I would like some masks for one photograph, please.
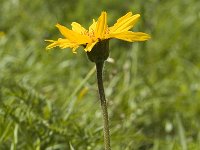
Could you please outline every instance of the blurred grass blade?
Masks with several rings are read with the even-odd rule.
[[[40,147],[41,143],[39,137],[36,141],[36,150],[40,150]]]
[[[77,87],[71,95],[70,94],[69,100],[68,100],[67,99],[63,105],[62,109],[64,116],[64,120],[66,120],[68,118],[72,111],[74,107],[74,105],[76,101],[77,100],[76,95],[78,92],[88,80],[95,72],[96,68],[95,69],[95,65],[89,72],[79,85]],[[68,105],[68,109],[67,106],[67,102],[70,101],[70,104]],[[67,108],[67,113],[65,115],[66,110]]]
[[[14,130],[13,142],[12,142],[11,146],[11,150],[15,150],[18,148],[16,148],[18,141],[18,130],[19,126],[20,125],[16,124]]]
[[[11,121],[6,127],[6,128],[2,134],[1,132],[0,142],[0,146],[2,142],[3,143],[4,140],[9,133],[11,129],[11,123],[12,125]]]
[[[70,150],[75,150],[71,143],[69,143],[70,147]]]
[[[178,131],[180,142],[182,149],[183,150],[187,150],[187,144],[185,135],[185,131],[182,123],[181,120],[180,116],[177,114],[176,115],[176,119],[177,123]]]
[[[50,146],[45,149],[46,150],[65,150],[66,148],[66,144],[56,144],[51,146]]]
[[[155,139],[157,140],[154,140],[154,145],[153,143],[154,147],[153,145],[153,150],[159,150],[159,143],[160,143],[159,139]]]

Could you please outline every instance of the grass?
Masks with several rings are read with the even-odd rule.
[[[0,100],[0,149],[5,150],[60,150],[65,149],[74,150],[99,150],[103,148],[103,140],[101,110],[97,95],[97,89],[94,65],[89,61],[81,48],[75,56],[69,49],[63,50],[56,49],[49,52],[45,51],[46,44],[43,39],[50,39],[59,37],[59,33],[54,25],[58,22],[69,27],[72,20],[88,26],[92,18],[97,18],[102,10],[107,10],[110,26],[117,18],[130,10],[141,15],[141,19],[133,31],[142,31],[151,34],[152,39],[145,43],[127,43],[113,40],[110,47],[111,53],[110,57],[114,59],[114,63],[107,62],[104,72],[105,90],[109,104],[109,113],[111,129],[111,145],[114,150],[198,150],[200,146],[200,123],[199,119],[200,107],[200,55],[199,50],[200,28],[199,23],[200,17],[199,10],[200,2],[194,0],[188,1],[184,0],[164,1],[158,0],[144,1],[130,1],[123,2],[116,0],[115,3],[104,0],[99,2],[86,0],[73,1],[35,0],[31,2],[27,0],[15,1],[2,0],[0,14]]]

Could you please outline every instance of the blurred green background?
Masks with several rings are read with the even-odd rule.
[[[56,39],[61,36],[55,25],[58,22],[70,28],[71,21],[76,21],[87,27],[91,24],[93,18],[97,18],[104,9],[108,14],[108,22],[110,26],[120,17],[129,11],[141,14],[141,18],[132,31],[142,31],[150,34],[153,38],[147,42],[135,43],[129,43],[117,40],[110,40],[110,57],[114,59],[114,63],[106,62],[104,73],[106,95],[108,100],[111,131],[111,143],[113,150],[199,150],[200,144],[200,49],[200,0],[175,0],[171,1],[157,0],[117,0],[113,1],[105,0],[76,0],[0,0],[0,150],[103,150],[103,137],[101,111],[98,97],[94,64],[88,60],[82,48],[78,49],[78,54],[73,54],[70,49],[61,50],[57,48],[48,52],[44,50],[48,43],[44,42],[45,39]]]

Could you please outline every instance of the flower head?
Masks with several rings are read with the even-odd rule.
[[[118,19],[116,23],[111,27],[108,27],[107,22],[107,14],[106,12],[102,12],[100,16],[96,22],[93,18],[93,22],[90,26],[88,30],[87,30],[78,23],[74,22],[71,23],[72,28],[71,30],[66,27],[59,24],[56,25],[56,26],[64,37],[65,38],[60,38],[57,40],[45,40],[52,43],[46,47],[49,49],[58,46],[63,49],[66,48],[72,48],[73,53],[76,53],[76,49],[80,46],[84,46],[84,50],[89,53],[97,43],[101,43],[101,41],[102,41],[115,38],[118,39],[130,42],[140,41],[144,41],[150,39],[150,37],[148,34],[141,32],[135,32],[129,31],[135,24],[138,20],[140,16],[139,14],[134,15],[130,12]]]

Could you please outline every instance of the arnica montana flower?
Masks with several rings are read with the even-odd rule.
[[[46,47],[49,49],[59,46],[61,49],[68,48],[72,48],[73,53],[76,53],[76,49],[80,46],[83,46],[85,51],[88,52],[92,51],[95,45],[99,45],[102,41],[108,41],[108,39],[112,39],[114,38],[130,42],[140,41],[144,41],[150,39],[150,37],[148,34],[141,32],[135,32],[129,31],[135,24],[139,18],[141,16],[138,14],[134,15],[130,12],[118,19],[116,23],[111,27],[108,27],[107,22],[107,13],[102,11],[101,16],[100,16],[96,22],[93,18],[93,22],[89,28],[89,30],[87,30],[78,23],[76,22],[72,22],[71,27],[72,25],[72,30],[71,30],[66,27],[59,24],[56,25],[56,26],[64,37],[65,38],[59,38],[57,41],[53,40],[45,40],[52,43]]]
[[[135,24],[140,16],[139,14],[134,15],[130,12],[118,19],[116,23],[112,27],[108,27],[107,22],[107,13],[103,11],[97,21],[93,20],[92,24],[89,28],[89,30],[87,30],[79,24],[75,22],[71,23],[72,28],[71,30],[64,26],[57,24],[56,26],[64,37],[65,38],[60,38],[56,41],[52,40],[45,40],[52,43],[46,47],[50,49],[58,46],[63,49],[64,48],[72,48],[73,53],[76,53],[76,49],[80,46],[83,46],[86,52],[89,59],[96,64],[96,71],[99,96],[101,103],[102,112],[104,127],[104,140],[105,150],[111,150],[110,144],[109,121],[108,117],[107,104],[104,91],[103,80],[102,76],[104,61],[108,58],[109,54],[109,40],[114,38],[130,42],[140,41],[144,41],[150,39],[150,37],[148,34],[140,32],[135,32],[129,31]]]

